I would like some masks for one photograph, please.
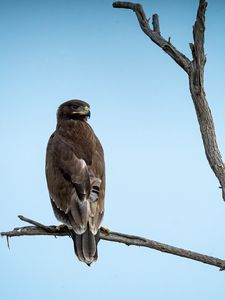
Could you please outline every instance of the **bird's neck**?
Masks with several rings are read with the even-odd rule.
[[[87,121],[85,120],[85,116],[81,116],[81,118],[71,119],[72,118],[67,119],[63,119],[57,122],[57,126],[56,129],[61,131],[65,131],[70,134],[73,132],[80,132],[84,130],[88,130],[87,131],[91,130],[91,128]]]

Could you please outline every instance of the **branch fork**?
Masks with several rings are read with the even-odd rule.
[[[187,73],[189,80],[189,85],[190,91],[196,112],[204,147],[206,156],[210,166],[218,180],[221,186],[223,200],[225,200],[225,166],[217,143],[215,129],[212,115],[206,97],[204,89],[204,68],[206,61],[206,57],[204,51],[205,14],[207,5],[206,0],[200,0],[195,23],[193,27],[193,38],[194,42],[189,44],[192,54],[193,61],[185,56],[182,52],[178,51],[172,43],[170,37],[168,41],[161,36],[160,29],[159,18],[157,14],[153,14],[152,21],[153,29],[151,29],[143,8],[140,4],[135,4],[131,2],[124,2],[118,1],[113,3],[113,8],[122,8],[134,10],[140,26],[143,32],[156,44],[165,52]]]

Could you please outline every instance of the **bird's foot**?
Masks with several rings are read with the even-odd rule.
[[[67,225],[63,224],[59,224],[61,225],[56,226],[56,230],[59,231],[60,231],[66,228],[67,229],[68,228]]]
[[[100,231],[101,231],[106,234],[109,235],[111,231],[110,230],[109,228],[104,227],[100,227]]]

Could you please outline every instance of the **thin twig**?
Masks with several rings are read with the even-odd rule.
[[[6,236],[7,242],[7,246],[10,251],[9,237],[10,236]]]
[[[23,221],[31,224],[43,229],[48,232],[52,232],[52,230],[50,226],[46,226],[40,223],[30,219],[21,215],[18,215],[18,218]]]
[[[162,243],[151,240],[138,236],[131,235],[115,232],[100,230],[100,239],[108,241],[122,243],[128,245],[140,246],[149,248],[163,252],[190,259],[197,261],[214,266],[219,267],[221,271],[225,269],[225,260],[195,252],[172,246]],[[24,217],[20,216],[20,220],[21,219],[29,223],[35,223],[40,225],[36,226],[29,226],[17,228],[11,231],[5,232],[1,232],[1,236],[9,238],[9,237],[39,235],[66,236],[70,236],[70,233],[67,227],[47,226],[40,223]]]

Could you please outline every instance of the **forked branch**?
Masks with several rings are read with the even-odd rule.
[[[158,15],[154,14],[152,19],[153,29],[150,28],[149,22],[141,5],[129,2],[122,2],[118,1],[113,3],[113,8],[121,8],[130,9],[134,11],[137,17],[140,27],[147,36],[170,56],[171,56],[176,63],[183,68],[188,75],[189,79],[189,86],[193,102],[195,107],[205,151],[209,164],[220,183],[222,190],[223,199],[225,200],[225,166],[217,144],[214,124],[211,112],[205,96],[204,85],[204,67],[206,60],[204,49],[205,16],[207,4],[206,0],[200,0],[195,23],[193,27],[193,35],[194,43],[189,43],[192,53],[193,61],[189,60],[186,56],[174,47],[169,39],[168,41],[161,35]]]
[[[113,3],[113,7],[116,8],[123,8],[130,9],[134,11],[137,17],[140,26],[144,33],[156,44],[169,55],[189,74],[191,65],[191,61],[183,54],[179,51],[168,41],[161,36],[160,31],[159,18],[157,14],[154,14],[152,18],[153,29],[150,28],[149,21],[141,5],[139,4],[128,2],[122,2],[118,1]]]
[[[225,269],[225,260],[191,251],[161,243],[141,237],[114,232],[102,230],[100,232],[100,239],[108,241],[117,242],[122,243],[128,245],[140,246],[149,248],[154,249],[159,251],[194,260],[220,268],[221,271]],[[37,226],[28,226],[24,227],[16,228],[11,231],[5,232],[1,232],[1,236],[9,238],[11,237],[22,236],[40,235],[63,236],[70,236],[69,230],[65,227],[47,226],[40,223],[24,217],[23,216],[19,216],[20,219],[31,224],[35,224]]]

